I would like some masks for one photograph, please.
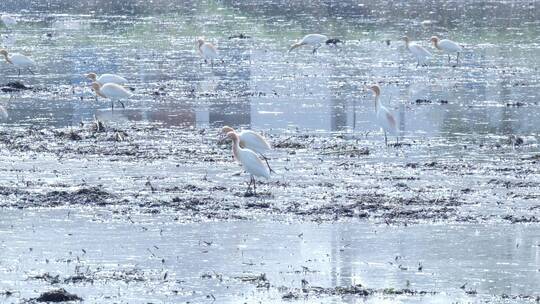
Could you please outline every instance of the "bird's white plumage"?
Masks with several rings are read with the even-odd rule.
[[[379,100],[377,103],[378,104],[377,109],[376,116],[377,122],[379,125],[384,131],[393,135],[397,135],[397,126],[395,118],[393,116],[388,109],[381,104]]]
[[[450,53],[462,52],[462,47],[453,41],[446,39],[441,39],[443,40],[439,40],[437,44],[438,44],[439,49],[443,51],[443,52]]]
[[[238,133],[240,141],[240,146],[254,151],[259,154],[263,154],[271,149],[271,147],[264,137],[257,133],[253,131],[249,130],[244,130]]]
[[[319,34],[309,34],[305,36],[304,36],[300,42],[301,44],[305,44],[315,46],[322,44],[324,44],[328,39],[329,38],[325,35]]]
[[[411,53],[415,56],[417,60],[421,62],[426,60],[432,57],[432,55],[428,50],[421,46],[416,44],[417,43],[409,43],[408,48]]]
[[[199,50],[202,57],[207,60],[212,60],[217,58],[218,57],[218,53],[216,49],[211,43],[205,42],[199,46]]]
[[[386,107],[384,107],[380,101],[380,93],[381,91],[379,85],[373,85],[367,89],[369,89],[373,91],[375,95],[375,99],[376,121],[381,128],[384,132],[385,140],[386,145],[387,143],[387,133],[398,136],[398,132],[397,123],[395,118]]]
[[[133,94],[122,86],[114,83],[108,83],[101,86],[100,91],[105,96],[110,99],[119,99],[128,98],[132,96]]]
[[[15,53],[7,56],[9,57],[9,58],[13,65],[14,65],[18,67],[30,67],[35,65],[35,62],[30,58],[24,55]]]
[[[120,76],[115,74],[103,74],[97,78],[96,81],[99,83],[103,85],[109,83],[113,83],[121,85],[125,84],[129,81],[123,77]]]
[[[309,34],[305,36],[299,41],[300,42],[295,43],[289,48],[289,52],[290,52],[296,48],[306,45],[313,47],[313,53],[315,53],[318,49],[320,47],[329,39],[326,35],[318,34]]]
[[[5,26],[9,28],[17,24],[17,20],[13,17],[9,15],[2,15],[0,18],[0,19]]]
[[[252,175],[256,177],[261,177],[268,178],[270,177],[270,173],[269,169],[258,156],[255,152],[249,149],[238,146],[236,148],[236,153],[234,153],[236,158],[242,165],[247,172]]]

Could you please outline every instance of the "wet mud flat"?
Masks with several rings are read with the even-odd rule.
[[[411,138],[386,148],[378,135],[347,133],[318,133],[294,130],[267,134],[275,149],[269,156],[271,165],[276,172],[270,180],[260,180],[256,194],[246,192],[248,177],[231,158],[230,143],[218,144],[219,134],[217,129],[171,128],[149,123],[122,123],[90,121],[75,127],[61,128],[18,126],[0,130],[1,166],[0,206],[16,208],[73,206],[109,206],[115,210],[157,213],[173,210],[181,221],[193,221],[292,217],[299,220],[324,221],[368,219],[380,223],[406,224],[424,222],[484,222],[535,223],[539,221],[540,154],[535,151],[536,142],[530,138],[516,145],[515,138],[499,136],[446,138]]]

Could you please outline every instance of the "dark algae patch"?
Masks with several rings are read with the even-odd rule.
[[[61,288],[62,289],[58,289],[49,291],[43,293],[38,297],[34,299],[33,299],[29,302],[32,303],[32,301],[37,302],[48,302],[57,303],[62,302],[79,301],[83,301],[83,299],[76,295],[68,292],[65,289]]]

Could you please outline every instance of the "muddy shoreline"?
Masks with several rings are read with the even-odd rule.
[[[367,219],[386,223],[503,221],[513,223],[535,223],[540,221],[537,189],[540,185],[532,176],[540,175],[539,158],[525,143],[518,146],[510,139],[488,137],[462,144],[463,150],[451,155],[444,152],[445,146],[453,144],[447,139],[410,139],[397,146],[386,148],[378,138],[370,138],[361,134],[267,133],[274,146],[270,161],[277,172],[270,180],[260,182],[257,195],[247,195],[245,191],[247,177],[231,159],[228,142],[219,146],[217,129],[163,128],[157,124],[132,124],[111,126],[99,121],[89,121],[77,127],[63,128],[9,127],[0,131],[0,146],[5,156],[2,167],[4,181],[0,187],[0,206],[16,208],[71,206],[107,206],[127,208],[139,208],[141,212],[159,213],[162,209],[175,210],[181,220],[248,219],[289,216],[308,221],[362,220]],[[163,171],[146,173],[136,170],[149,165]],[[22,160],[13,164],[10,158]]]

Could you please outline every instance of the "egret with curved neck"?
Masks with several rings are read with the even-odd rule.
[[[246,172],[250,174],[250,182],[246,191],[247,195],[250,191],[253,184],[253,194],[256,194],[256,182],[255,177],[263,177],[267,179],[270,177],[270,172],[268,168],[257,155],[254,151],[240,146],[240,139],[235,132],[228,132],[226,137],[232,140],[232,153],[235,159],[242,165]]]
[[[222,133],[226,136],[220,140],[220,142],[224,140],[229,132],[233,132],[236,133],[239,139],[239,144],[241,148],[246,148],[251,150],[258,154],[266,163],[270,171],[276,173],[270,166],[268,162],[268,158],[264,154],[272,149],[267,140],[261,135],[251,130],[243,130],[237,133],[233,128],[225,125],[222,129]]]
[[[313,47],[312,53],[315,54],[318,50],[323,44],[337,46],[338,43],[343,43],[343,41],[335,38],[329,40],[328,36],[320,34],[308,34],[299,41],[290,46],[289,51],[290,52],[295,49],[302,46],[308,46]]]
[[[121,85],[127,84],[128,80],[121,76],[114,74],[103,74],[98,77],[96,73],[93,72],[83,75],[94,82],[97,82],[103,85],[107,83],[115,83]]]
[[[5,59],[7,63],[14,65],[18,70],[19,77],[21,73],[21,69],[26,68],[30,73],[34,74],[30,68],[31,67],[35,65],[35,62],[30,58],[24,55],[15,53],[9,54],[7,50],[3,49],[0,49],[0,55],[4,56]]]
[[[447,39],[440,39],[436,36],[432,36],[430,40],[437,49],[443,51],[443,52],[448,54],[448,63],[450,63],[451,59],[450,53],[455,53],[457,54],[456,59],[456,65],[459,64],[459,58],[460,54],[463,50],[462,47],[455,42],[451,40]]]
[[[398,136],[396,119],[388,109],[381,103],[380,98],[381,90],[379,85],[375,84],[366,88],[373,92],[374,98],[376,117],[377,124],[383,129],[385,139],[385,143],[388,147],[387,137],[387,133],[389,133],[396,136],[396,146],[398,143]]]
[[[425,64],[426,61],[432,57],[432,54],[422,46],[418,45],[410,40],[409,37],[405,36],[401,38],[403,39],[405,43],[406,48],[414,55],[417,60],[417,64],[416,67],[418,67],[421,63]]]
[[[218,56],[218,52],[216,48],[213,44],[209,42],[204,42],[206,41],[202,38],[198,38],[197,43],[200,56],[204,59],[205,63],[208,63],[209,60],[212,66],[213,66],[213,60],[217,58]]]
[[[97,82],[93,82],[91,86],[97,95],[101,97],[111,99],[111,110],[114,110],[114,100],[118,101],[122,106],[122,108],[126,108],[124,104],[120,99],[130,98],[134,95],[122,86],[114,83],[109,83],[102,85]]]

